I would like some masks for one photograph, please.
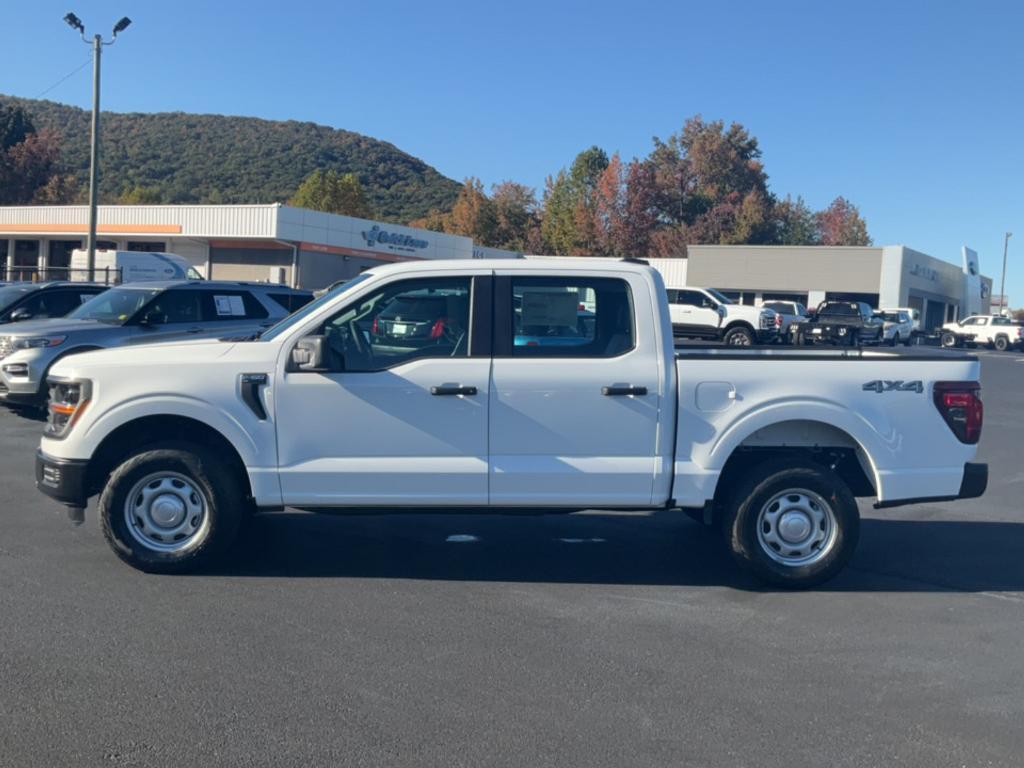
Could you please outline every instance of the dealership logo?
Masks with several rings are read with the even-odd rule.
[[[988,298],[990,292],[989,288],[986,283],[981,283],[980,290],[980,295],[982,299]]]
[[[937,270],[933,268],[923,266],[919,264],[913,264],[910,270],[910,274],[921,277],[928,280],[933,281],[937,280],[939,275]]]
[[[392,233],[381,229],[379,225],[374,225],[370,230],[361,232],[363,238],[369,246],[374,247],[378,245],[385,245],[394,246],[401,249],[423,249],[428,247],[429,243],[425,240],[420,239],[407,235],[396,233]]]

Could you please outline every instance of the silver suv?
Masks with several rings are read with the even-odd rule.
[[[233,282],[175,280],[140,282],[112,288],[88,300],[64,318],[23,322],[9,327],[17,332],[0,335],[0,400],[13,404],[44,405],[47,397],[46,376],[54,361],[69,354],[132,344],[151,344],[185,340],[248,336],[270,326],[311,300],[311,293],[276,285]]]

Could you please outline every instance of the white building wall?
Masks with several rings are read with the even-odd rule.
[[[684,258],[652,258],[647,260],[649,264],[653,267],[661,274],[667,288],[679,288],[687,286],[688,259]]]

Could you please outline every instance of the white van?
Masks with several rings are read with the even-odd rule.
[[[97,250],[95,257],[95,280],[101,282],[119,282],[124,283],[154,280],[183,279],[203,279],[187,259],[177,254],[161,252],[149,252],[106,250]],[[69,279],[75,281],[88,281],[88,252],[84,249],[75,249],[71,255]]]

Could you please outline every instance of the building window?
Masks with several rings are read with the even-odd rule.
[[[96,250],[117,250],[117,243],[113,241],[101,240],[97,240],[96,245]]]
[[[157,242],[127,241],[127,250],[137,252],[167,252],[167,242]]]

